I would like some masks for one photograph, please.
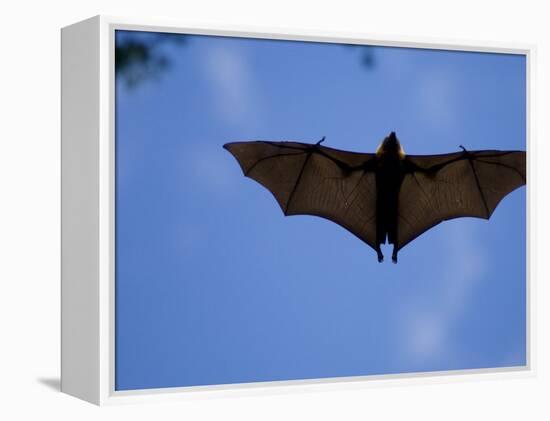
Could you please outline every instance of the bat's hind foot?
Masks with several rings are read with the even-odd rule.
[[[392,261],[395,265],[396,264],[398,260],[397,257],[397,251],[394,247],[394,249],[392,253]]]
[[[381,251],[379,250],[377,250],[377,255],[378,261],[379,263],[383,262],[384,258],[384,257]]]

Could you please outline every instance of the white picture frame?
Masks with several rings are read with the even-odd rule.
[[[441,383],[483,378],[511,378],[535,375],[533,300],[535,281],[530,270],[532,261],[530,250],[534,235],[531,225],[534,209],[531,190],[528,186],[527,205],[527,364],[523,367],[500,369],[480,369],[407,374],[320,379],[125,391],[116,391],[114,387],[114,162],[114,31],[118,29],[195,34],[341,43],[519,54],[525,55],[527,66],[527,131],[528,179],[533,173],[529,157],[536,153],[537,147],[531,138],[533,96],[533,61],[536,49],[531,45],[505,45],[484,43],[463,43],[451,40],[401,39],[349,33],[326,33],[275,28],[187,25],[175,22],[97,16],[62,29],[62,332],[62,366],[61,389],[66,393],[98,405],[173,399],[179,400],[221,396],[238,396],[262,393],[285,393],[343,388],[372,387],[389,384]]]

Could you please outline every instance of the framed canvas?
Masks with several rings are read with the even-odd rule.
[[[62,29],[62,391],[97,404],[146,400],[369,386],[385,383],[411,383],[497,376],[510,377],[533,374],[531,280],[529,273],[529,158],[536,146],[530,140],[533,47],[395,39],[353,34],[330,34],[250,28],[204,27],[98,16]]]

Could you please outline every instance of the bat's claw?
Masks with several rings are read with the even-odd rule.
[[[320,145],[325,140],[326,136],[323,136],[316,144],[316,145]]]
[[[383,262],[384,258],[383,253],[382,255],[381,251],[377,251],[378,262],[380,263]]]

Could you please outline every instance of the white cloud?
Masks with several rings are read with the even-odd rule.
[[[479,244],[479,238],[476,234],[474,220],[469,223],[455,224],[451,224],[449,228],[451,234],[447,245],[449,260],[449,270],[444,280],[447,286],[445,299],[447,311],[456,315],[460,314],[464,306],[471,296],[478,283],[483,280],[487,270],[487,260],[489,257],[486,252],[486,249]]]
[[[409,337],[408,339],[410,352],[417,358],[424,360],[436,355],[440,354],[445,345],[445,325],[445,321],[433,313],[420,313],[411,318],[408,324]]]
[[[224,122],[238,128],[248,127],[252,124],[257,127],[260,102],[258,92],[254,78],[246,57],[243,52],[234,47],[224,46],[212,47],[206,51],[205,59],[203,63],[205,74],[212,86],[211,93],[213,105],[221,118]]]
[[[416,99],[416,109],[423,123],[436,130],[443,129],[448,130],[456,126],[457,112],[456,100],[458,95],[454,75],[447,69],[442,69],[439,71],[435,71],[425,73],[419,78],[414,95]]]
[[[434,301],[428,305],[421,305],[417,302],[405,312],[405,325],[407,341],[407,350],[412,358],[421,361],[426,361],[434,357],[455,353],[451,332],[467,309],[476,289],[483,280],[486,273],[488,257],[483,247],[481,247],[476,236],[474,224],[457,224],[449,223],[445,237],[449,240],[442,246],[446,248],[447,261],[442,263],[441,267],[447,268],[441,280],[441,288]]]

